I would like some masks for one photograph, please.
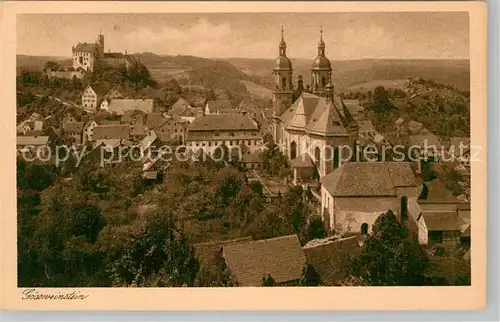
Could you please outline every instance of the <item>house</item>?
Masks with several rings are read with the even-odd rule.
[[[141,110],[136,109],[134,110],[126,110],[121,119],[121,123],[123,124],[127,124],[137,126],[142,125],[143,127],[146,123],[146,119],[148,115],[147,113]]]
[[[263,159],[261,154],[260,151],[256,151],[252,153],[246,153],[242,154],[241,158],[241,162],[244,164],[247,169],[254,169],[258,170],[262,168],[263,166]]]
[[[416,158],[430,159],[436,161],[442,155],[443,151],[443,145],[439,137],[432,133],[426,130],[422,130],[419,134],[413,134],[409,136],[408,146],[412,149],[414,153],[413,157]],[[418,148],[418,152],[414,152],[416,148]]]
[[[172,115],[178,115],[178,113],[182,111],[186,108],[192,108],[190,104],[184,99],[182,98],[180,98],[172,105],[171,110]]]
[[[159,140],[164,142],[175,141],[183,144],[185,141],[187,129],[189,123],[180,117],[176,116],[169,116],[165,117],[160,113],[153,113],[148,115],[146,123],[146,128],[149,130],[153,130],[157,133]]]
[[[216,100],[214,101],[207,101],[205,106],[205,110],[204,111],[205,115],[220,114],[234,114],[230,111],[235,111],[232,107],[231,101],[229,100]]]
[[[109,92],[105,94],[102,101],[99,106],[100,110],[108,111],[110,101],[114,99],[121,99],[125,98],[123,89],[117,86],[114,86]]]
[[[464,203],[454,196],[452,194],[445,186],[443,182],[439,179],[435,179],[428,182],[423,183],[421,192],[418,201],[422,212],[430,212],[434,213],[439,212],[453,212],[457,213],[460,205]]]
[[[245,241],[222,246],[222,254],[229,272],[236,280],[240,286],[247,287],[255,287],[262,286],[264,277],[271,276],[277,285],[289,285],[297,282],[301,277],[304,266],[306,263],[306,257],[302,249],[297,235],[288,235],[269,239],[253,241]]]
[[[84,124],[83,122],[67,122],[63,124],[63,133],[64,137],[73,143],[78,145],[82,143],[82,139]]]
[[[418,237],[419,243],[424,245],[437,243],[448,244],[457,244],[460,242],[461,234],[461,229],[459,217],[457,212],[425,212],[420,215],[418,219]]]
[[[108,108],[108,112],[112,113],[116,113],[118,115],[124,115],[126,111],[136,110],[140,110],[147,114],[152,113],[153,111],[153,99],[112,99],[109,104]]]
[[[242,115],[207,115],[196,118],[187,128],[186,146],[195,152],[201,149],[208,155],[212,155],[216,151],[220,151],[223,145],[230,148],[244,145],[248,152],[252,153],[258,150],[262,143],[262,139],[257,125],[254,121],[247,117]]]
[[[50,142],[48,136],[17,136],[16,141],[16,147],[18,154],[20,153],[24,155],[26,161],[28,157],[29,158],[39,159],[43,158],[50,157],[50,150],[46,148]]]
[[[306,256],[307,263],[312,266],[320,278],[322,283],[329,286],[336,286],[342,280],[348,277],[349,273],[346,268],[346,264],[356,257],[362,249],[359,236],[351,236],[346,238],[327,238],[323,241],[314,240],[303,246],[303,250]]]
[[[417,198],[419,193],[416,177],[410,162],[348,162],[321,179],[321,215],[329,228],[338,234],[349,233],[369,233],[376,219],[382,214],[390,210],[400,219],[413,214],[408,214],[408,206],[409,200]]]
[[[293,170],[293,182],[292,180],[293,185],[299,185],[304,182],[310,181],[310,179],[314,177],[315,163],[313,159],[306,152],[298,157],[290,161],[290,165]]]
[[[134,146],[132,142],[126,139],[114,138],[112,139],[101,139],[95,140],[94,148],[91,152],[96,158],[96,153],[93,151],[98,151],[99,157],[100,166],[104,167],[108,166],[115,167],[130,159],[130,149]]]
[[[88,111],[93,111],[93,112],[97,110],[97,95],[95,91],[93,90],[91,86],[87,86],[82,95],[81,102],[81,104],[82,108]]]
[[[18,135],[27,135],[26,133],[30,131],[42,131],[43,129],[44,119],[40,114],[36,113],[32,113],[29,117],[16,126],[16,131]]]
[[[99,125],[94,128],[93,141],[103,140],[110,139],[124,139],[128,140],[130,137],[130,125],[123,125]]]
[[[230,244],[239,243],[245,241],[250,241],[253,239],[250,237],[242,237],[234,239],[226,240],[220,240],[201,243],[193,244],[194,254],[200,265],[200,268],[198,272],[207,272],[210,274],[217,274],[217,272],[223,259],[222,252],[223,246]],[[204,277],[198,275],[197,279]]]
[[[93,136],[94,130],[98,125],[96,121],[94,120],[90,120],[86,122],[83,127],[83,135],[82,139],[83,143],[93,141]]]
[[[117,86],[115,86],[107,93],[104,96],[105,99],[111,99],[109,100],[116,99],[121,99],[125,98],[123,94],[124,90]]]

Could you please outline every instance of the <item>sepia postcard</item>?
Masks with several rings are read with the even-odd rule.
[[[1,132],[3,156],[1,165],[2,309],[21,310],[477,310],[486,309],[486,125],[487,23],[486,4],[480,1],[444,2],[58,2],[2,2]]]

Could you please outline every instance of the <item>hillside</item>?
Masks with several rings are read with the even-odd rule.
[[[149,53],[135,54],[142,63],[146,65],[155,79],[161,83],[169,79],[174,78],[178,81],[180,85],[195,85],[202,86],[206,89],[212,88],[216,91],[227,91],[235,100],[240,100],[249,95],[253,96],[270,98],[270,91],[266,91],[262,86],[263,82],[261,77],[248,75],[230,63],[224,60],[203,58],[191,56],[162,56]]]
[[[380,83],[382,81],[395,81],[412,77],[419,77],[425,79],[432,79],[439,83],[452,85],[462,90],[469,90],[470,73],[468,60],[411,60],[367,59],[365,60],[331,61],[333,71],[332,75],[332,79],[337,89],[344,91],[351,87],[375,87],[381,84],[376,82],[369,84],[362,84],[364,83],[376,80]],[[268,83],[272,82],[272,69],[274,66],[274,59],[259,59],[231,58],[227,60],[246,74],[265,78]],[[312,59],[291,59],[293,66],[295,75],[299,74],[303,75],[305,84],[310,83],[310,68],[312,63]]]
[[[140,53],[135,55],[149,70],[154,79],[161,83],[174,78],[182,85],[194,85],[199,89],[207,89],[212,88],[218,92],[225,91],[237,102],[248,96],[270,98],[273,80],[272,71],[274,64],[274,59],[251,59],[241,58],[219,59],[209,59],[192,56],[175,55],[158,55],[151,53]],[[402,83],[408,78],[415,77],[434,80],[439,83],[451,85],[461,90],[468,91],[470,76],[468,60],[370,60],[332,61],[332,79],[338,91],[365,91],[372,90],[377,86],[400,88]],[[57,60],[69,64],[68,58],[18,55],[17,60],[18,69],[41,69],[47,60]],[[302,74],[306,85],[310,82],[310,74],[311,60],[303,59],[292,59],[295,75]]]

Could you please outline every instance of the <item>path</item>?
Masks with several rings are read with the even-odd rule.
[[[56,97],[39,94],[33,94],[33,95],[41,98],[45,97],[45,96],[62,104],[62,105],[72,107],[81,108],[80,106],[72,102],[66,101],[64,101]],[[17,91],[18,94],[26,94],[28,93],[24,92]]]

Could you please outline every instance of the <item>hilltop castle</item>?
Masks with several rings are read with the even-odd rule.
[[[79,43],[75,46],[72,47],[73,59],[73,66],[74,70],[82,69],[85,71],[93,71],[97,61],[101,61],[113,66],[125,66],[127,69],[131,64],[135,63],[135,58],[127,53],[111,52],[105,53],[104,35],[100,32],[95,43]]]
[[[273,102],[274,116],[273,133],[274,141],[282,147],[284,152],[291,161],[291,165],[294,169],[294,182],[301,177],[309,176],[315,168],[321,178],[340,165],[341,158],[345,161],[345,156],[341,155],[342,151],[339,147],[344,146],[354,147],[356,141],[358,128],[357,124],[341,98],[334,93],[334,87],[331,82],[332,68],[325,52],[326,47],[320,30],[320,38],[317,48],[317,56],[312,63],[311,72],[311,84],[304,89],[302,78],[298,77],[297,89],[293,85],[293,71],[292,64],[286,53],[286,43],[284,39],[282,27],[279,45],[279,55],[275,61],[273,72],[275,83],[273,94]]]

